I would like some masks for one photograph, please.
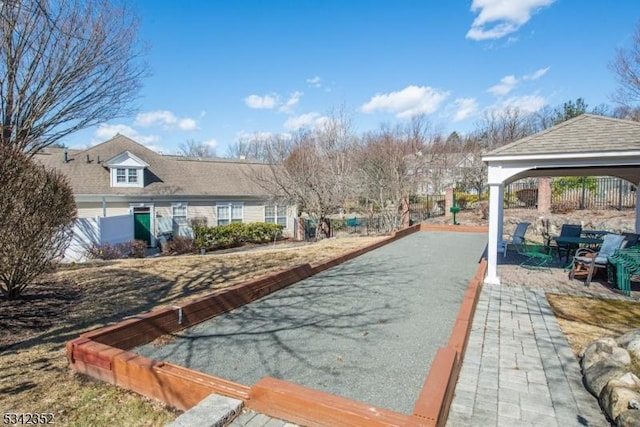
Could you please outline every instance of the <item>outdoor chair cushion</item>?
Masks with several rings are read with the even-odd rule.
[[[624,247],[625,241],[624,236],[615,234],[606,234],[599,252],[586,248],[579,249],[574,256],[572,269],[570,273],[570,278],[573,279],[576,275],[583,274],[587,275],[585,285],[589,285],[593,276],[595,269],[600,268],[607,267],[609,255],[610,257],[619,249]]]

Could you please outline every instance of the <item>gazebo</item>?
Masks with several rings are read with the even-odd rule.
[[[497,253],[502,244],[503,228],[503,186],[521,178],[532,177],[575,176],[610,176],[622,178],[635,185],[640,184],[640,123],[588,114],[583,114],[541,132],[521,139],[485,154],[482,159],[488,166],[488,183],[490,187],[490,206],[488,248],[488,265],[485,283],[500,284],[500,279],[497,273]],[[640,232],[640,216],[638,212],[640,205],[639,191],[636,191],[636,232]]]

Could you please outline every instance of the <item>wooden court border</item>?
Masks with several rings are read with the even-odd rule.
[[[78,372],[159,400],[181,410],[188,410],[212,393],[244,400],[245,406],[270,416],[309,426],[444,426],[446,421],[465,351],[478,298],[487,267],[486,259],[482,259],[474,277],[470,280],[456,319],[447,346],[438,349],[411,415],[402,414],[270,377],[265,377],[251,387],[166,362],[154,360],[137,354],[132,349],[150,342],[163,335],[174,333],[256,300],[285,287],[418,231],[439,232],[472,232],[487,233],[487,227],[456,225],[418,224],[395,232],[389,237],[366,247],[357,249],[320,263],[298,265],[286,270],[256,278],[174,306],[157,310],[124,320],[118,323],[86,332],[66,343],[66,352],[71,368]]]

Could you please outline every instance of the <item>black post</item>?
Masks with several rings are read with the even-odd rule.
[[[620,178],[618,178],[618,210],[621,210],[622,208],[622,179]]]

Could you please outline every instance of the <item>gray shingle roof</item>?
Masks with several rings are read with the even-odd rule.
[[[487,153],[483,156],[509,156],[547,154],[556,154],[621,151],[640,150],[640,123],[627,120],[623,120],[588,114],[583,114],[538,133],[521,139]]]
[[[253,177],[262,173],[268,173],[271,166],[239,160],[219,159],[189,159],[179,156],[163,156],[122,135],[118,135],[109,140],[85,150],[67,150],[69,161],[64,163],[64,149],[56,148],[48,148],[35,155],[35,159],[48,167],[57,169],[67,176],[75,194],[124,195],[151,195],[168,194],[202,196],[264,196],[267,192],[254,182]],[[110,171],[104,162],[127,150],[150,165],[145,171],[145,187],[139,188],[110,187]]]

